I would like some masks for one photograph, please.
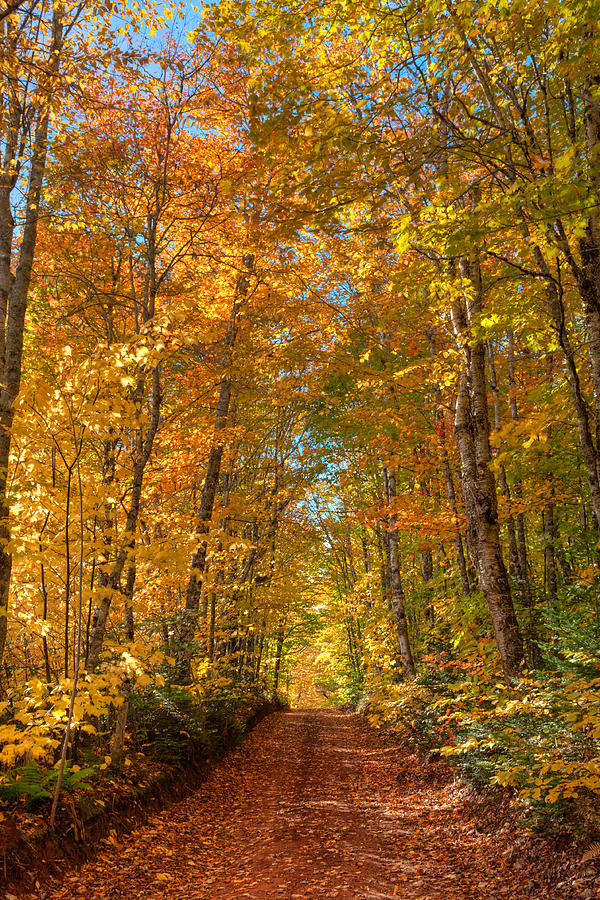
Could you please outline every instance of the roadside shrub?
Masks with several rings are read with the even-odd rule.
[[[480,665],[454,662],[440,658],[435,669],[430,669],[413,682],[394,685],[378,685],[371,695],[369,717],[374,725],[385,725],[407,735],[421,748],[451,759],[465,777],[478,784],[497,784],[511,787],[521,797],[534,805],[555,806],[558,815],[570,801],[597,797],[600,792],[600,670],[596,658],[579,652],[576,659],[563,647],[561,671],[545,672],[539,677],[523,678],[508,684],[495,671],[483,670]]]
[[[131,726],[134,745],[155,759],[179,766],[202,759],[236,743],[245,733],[249,720],[265,705],[266,697],[259,690],[235,689],[228,679],[217,679],[213,686],[204,694],[198,694],[189,688],[168,686],[161,687],[153,685],[131,693]]]

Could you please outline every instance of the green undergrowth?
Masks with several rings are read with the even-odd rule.
[[[422,660],[423,669],[414,682],[391,684],[380,681],[373,684],[364,704],[364,710],[373,724],[390,728],[408,738],[424,752],[445,758],[454,765],[465,779],[479,787],[494,784],[510,788],[531,812],[525,823],[536,827],[551,823],[581,823],[595,830],[600,826],[600,817],[596,811],[600,792],[600,665],[595,653],[567,651],[563,649],[552,657],[553,668],[546,668],[509,683],[479,660],[457,661],[442,653],[432,654]]]
[[[231,685],[224,685],[205,694],[197,694],[188,688],[151,685],[132,695],[131,744],[154,759],[181,766],[207,758],[235,744],[245,733],[249,724],[272,699],[257,687],[241,688]],[[275,705],[282,705],[281,699]]]
[[[43,768],[35,761],[31,761],[6,774],[0,782],[0,801],[7,804],[23,801],[28,809],[37,805],[51,800],[58,776],[58,769],[47,770]],[[92,786],[85,780],[97,772],[95,767],[82,768],[78,766],[73,767],[68,761],[63,774],[62,789],[68,793],[76,789],[83,790],[91,790]]]
[[[111,708],[97,719],[92,734],[76,728],[73,734],[62,785],[62,799],[68,804],[74,800],[88,818],[87,811],[103,812],[108,797],[114,799],[115,794],[136,796],[154,780],[167,778],[169,773],[197,767],[235,745],[263,712],[284,705],[281,698],[274,699],[258,686],[234,683],[222,678],[212,689],[150,684],[131,691],[127,742],[121,760],[117,763],[109,756],[117,710]],[[0,774],[0,823],[6,815],[18,815],[19,808],[32,813],[42,813],[51,800],[58,774],[58,741],[54,759],[26,759]]]

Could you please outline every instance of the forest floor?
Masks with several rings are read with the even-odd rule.
[[[342,900],[401,898],[408,900],[528,900],[532,898],[595,897],[600,895],[600,880],[551,888],[543,885],[555,863],[552,845],[498,820],[493,824],[467,801],[466,792],[442,763],[424,763],[368,725],[362,716],[319,710],[275,712],[260,723],[241,746],[218,763],[196,793],[152,816],[146,825],[120,839],[112,836],[98,846],[95,859],[18,896],[36,898],[143,898],[233,900],[273,898],[338,898]]]

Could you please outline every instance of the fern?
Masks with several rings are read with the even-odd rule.
[[[11,802],[24,798],[28,806],[51,798],[51,793],[43,783],[45,774],[41,768],[35,763],[28,763],[19,770],[10,773],[0,785],[0,799]]]
[[[36,762],[31,762],[20,768],[10,773],[0,783],[0,800],[7,802],[15,802],[23,799],[27,808],[51,799],[58,776],[58,770],[44,770]],[[62,789],[68,791],[77,787],[86,790],[92,789],[91,785],[84,780],[96,770],[92,768],[84,768],[77,771],[72,771],[70,765],[66,765],[63,777]]]
[[[593,842],[588,848],[584,854],[581,861],[584,863],[593,860],[600,858],[600,842]]]

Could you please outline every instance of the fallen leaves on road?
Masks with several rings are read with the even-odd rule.
[[[408,749],[398,749],[356,715],[317,710],[276,713],[265,719],[236,751],[218,765],[195,794],[152,817],[146,826],[116,841],[110,836],[99,849],[96,860],[27,896],[57,900],[79,896],[101,900],[132,898],[176,900],[250,900],[325,898],[379,900],[402,897],[408,900],[528,900],[569,896],[543,888],[519,858],[509,863],[511,835],[495,836],[477,831],[477,822],[465,813],[460,788],[441,767],[423,765]],[[539,858],[550,850],[539,838]]]

